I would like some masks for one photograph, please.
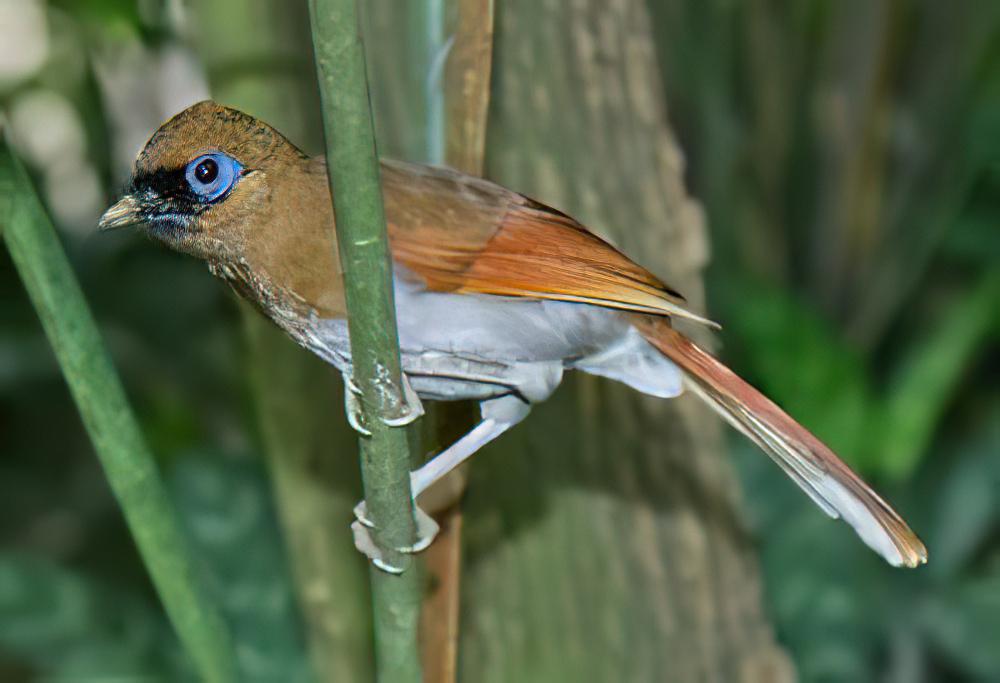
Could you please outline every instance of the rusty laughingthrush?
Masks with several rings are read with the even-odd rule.
[[[670,325],[673,316],[712,324],[686,309],[683,297],[567,215],[499,185],[449,169],[382,160],[381,175],[395,278],[395,299],[405,385],[412,400],[478,400],[482,419],[470,432],[411,474],[414,497],[527,415],[532,405],[549,397],[568,368],[611,378],[649,395],[668,399],[689,389],[760,447],[831,517],[844,519],[870,547],[893,565],[913,567],[926,561],[926,548],[895,511],[828,448],[781,409]],[[127,194],[100,219],[102,230],[134,225],[171,248],[198,257],[296,341],[341,371],[349,388],[351,365],[343,287],[324,159],[308,157],[273,128],[241,112],[204,101],[181,112],[157,130],[137,158]],[[377,553],[357,521],[354,526],[359,547],[378,561]],[[433,538],[434,524],[417,509],[424,548]]]

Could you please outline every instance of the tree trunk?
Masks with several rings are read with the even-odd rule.
[[[572,376],[554,398],[474,461],[466,503],[466,550],[460,663],[462,680],[689,681],[786,681],[795,676],[762,611],[757,560],[741,518],[736,481],[726,461],[719,422],[691,396],[669,401],[650,400],[610,381]],[[642,0],[552,0],[509,0],[498,4],[493,93],[487,159],[489,177],[564,210],[607,237],[686,294],[696,311],[704,307],[700,272],[708,259],[702,210],[684,191],[682,155],[668,126],[646,7]]]

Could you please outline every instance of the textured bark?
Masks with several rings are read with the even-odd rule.
[[[725,458],[719,422],[689,396],[672,401],[650,400],[612,382],[573,376],[556,396],[474,461],[466,504],[466,551],[460,660],[462,680],[784,681],[795,677],[762,612],[757,561],[740,516],[737,485]],[[498,5],[494,81],[486,175],[567,211],[607,237],[686,294],[697,310],[703,302],[700,272],[708,258],[702,212],[683,187],[683,158],[669,130],[645,4],[637,0],[509,0]]]

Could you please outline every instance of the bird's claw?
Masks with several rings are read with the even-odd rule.
[[[409,381],[406,375],[402,373],[401,377],[402,387],[402,406],[403,410],[399,416],[392,418],[383,418],[383,422],[390,427],[399,427],[408,425],[424,415],[424,411],[421,400]]]
[[[440,526],[429,514],[422,510],[419,506],[414,505],[414,516],[416,527],[416,540],[414,544],[407,549],[403,551],[412,554],[421,552],[426,549],[432,544],[440,530]]]
[[[382,549],[375,541],[371,534],[375,528],[374,523],[368,518],[365,504],[363,500],[354,509],[356,520],[351,525],[355,547],[363,554],[369,558],[376,567],[391,574],[399,574],[405,571],[405,567],[400,567],[388,562]],[[396,548],[396,552],[409,555],[423,551],[432,543],[440,529],[436,521],[416,505],[414,515],[416,526],[416,540],[413,545]]]
[[[345,376],[345,410],[349,424],[356,431],[363,436],[369,437],[373,434],[365,425],[364,416],[360,400],[361,390],[350,376]]]
[[[399,416],[388,418],[382,418],[383,423],[391,427],[401,427],[412,423],[424,414],[422,403],[405,374],[402,377],[402,410]],[[362,436],[369,437],[373,434],[366,425],[360,399],[363,392],[350,376],[345,374],[345,408],[349,425]]]
[[[405,571],[405,567],[400,567],[392,564],[386,561],[382,550],[374,540],[371,534],[371,529],[360,521],[354,521],[351,526],[355,547],[371,561],[374,566],[390,574],[396,575],[401,574]]]
[[[353,513],[357,521],[364,526],[371,529],[375,528],[375,524],[367,516],[366,502],[362,499],[353,509]]]

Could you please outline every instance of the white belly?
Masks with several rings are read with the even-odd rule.
[[[398,326],[403,367],[420,396],[433,399],[482,399],[516,392],[533,403],[545,399],[558,385],[564,369],[575,368],[622,381],[646,393],[664,397],[675,396],[681,392],[679,369],[646,344],[617,311],[584,304],[477,295],[429,292],[398,277],[395,290]],[[350,362],[346,326],[344,320],[322,320],[315,331],[333,357],[326,358],[340,367]]]

